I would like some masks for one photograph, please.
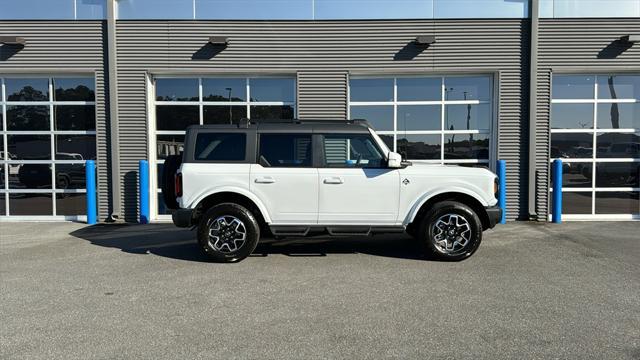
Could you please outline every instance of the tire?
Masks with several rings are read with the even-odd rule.
[[[237,204],[231,203],[221,203],[210,208],[202,217],[198,226],[197,235],[199,247],[214,261],[228,263],[241,261],[250,255],[255,249],[258,243],[260,236],[260,228],[256,217],[246,208]],[[216,238],[210,236],[211,230],[222,235]],[[238,241],[241,237],[245,239],[242,242]]]
[[[426,214],[421,223],[419,233],[423,240],[427,250],[439,259],[449,261],[458,261],[466,259],[474,253],[478,248],[482,239],[482,224],[477,214],[468,205],[453,201],[445,201],[435,204],[431,210]]]
[[[171,155],[166,158],[163,166],[162,181],[162,189],[163,199],[167,208],[170,209],[176,209],[179,207],[177,201],[175,185],[175,175],[182,162],[182,155]]]

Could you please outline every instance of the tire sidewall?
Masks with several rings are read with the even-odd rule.
[[[424,238],[424,242],[428,250],[433,254],[440,259],[450,261],[458,261],[463,260],[471,256],[478,248],[482,239],[482,227],[480,219],[474,211],[469,207],[461,203],[456,202],[446,201],[435,205],[433,209],[425,217],[420,228],[420,232]],[[463,216],[469,224],[471,228],[472,234],[470,243],[466,245],[463,251],[453,254],[442,253],[436,246],[433,231],[433,226],[436,221],[445,214],[455,214]]]
[[[260,236],[260,232],[259,225],[254,215],[247,209],[239,205],[231,203],[224,203],[216,205],[209,209],[201,219],[197,231],[197,237],[200,248],[213,260],[217,262],[237,262],[242,260],[249,256],[255,249],[258,243]],[[212,221],[221,216],[232,216],[237,218],[244,223],[246,234],[246,239],[244,244],[237,251],[230,253],[226,253],[215,250],[209,243],[209,227]]]

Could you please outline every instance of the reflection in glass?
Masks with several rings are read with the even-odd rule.
[[[362,0],[315,0],[315,19],[395,19],[424,18],[433,18],[433,0],[378,0],[374,1]]]
[[[17,176],[10,176],[9,181],[9,189],[52,189],[52,181],[51,164],[37,164],[29,163],[27,164],[21,164]]]
[[[553,15],[557,18],[586,17],[636,17],[640,16],[640,3],[636,0],[554,0]]]
[[[95,111],[95,105],[54,105],[54,122],[55,130],[96,130]]]
[[[609,104],[605,103],[599,103],[597,113],[597,127],[600,129],[621,129],[640,128],[640,102],[636,103],[613,103]]]
[[[527,18],[529,15],[529,0],[433,0],[434,4],[435,18]]]
[[[595,205],[595,210],[596,214],[640,214],[640,192],[596,192]]]
[[[31,130],[33,131],[50,130],[49,106],[43,106],[39,105],[35,106],[22,106],[12,105],[7,107],[7,128],[9,131],[14,130]]]
[[[46,0],[21,0],[17,1],[2,1],[2,11],[0,11],[0,19],[6,20],[55,19],[66,19],[70,20],[74,19],[74,0],[60,0],[56,1]]]
[[[598,84],[598,99],[636,99],[640,100],[640,75],[599,75],[597,80]]]
[[[47,193],[44,194],[40,193],[37,194],[33,193],[27,194],[23,193],[21,194],[13,193],[9,195],[9,209],[10,215],[53,215],[52,206],[52,193]]]
[[[59,215],[73,216],[82,215],[86,215],[86,194],[82,193],[66,193],[64,194],[56,194],[56,214]]]
[[[374,129],[378,131],[394,131],[393,116],[393,106],[387,106],[382,105],[378,106],[352,106],[350,109],[350,119],[362,119],[367,120]]]
[[[446,134],[444,138],[445,139],[444,150],[444,159],[481,159],[485,160],[489,158],[489,134]]]
[[[203,111],[203,124],[237,124],[241,118],[247,118],[247,109],[245,105],[236,106],[230,105],[211,106],[205,105]]]
[[[640,187],[640,183],[639,179],[640,173],[640,163],[634,162],[624,162],[620,163],[596,163],[596,187]]]
[[[402,105],[397,107],[397,131],[402,132],[402,131],[423,130],[441,130],[441,105]]]
[[[441,158],[441,139],[440,135],[398,135],[397,146],[397,151],[402,155],[403,159],[414,160],[432,160]]]
[[[6,214],[6,203],[5,199],[6,199],[5,193],[0,193],[0,216],[5,216]],[[5,175],[0,175],[0,178],[4,180],[3,176]],[[2,169],[2,165],[0,165],[0,170]]]
[[[441,78],[428,78],[397,78],[396,82],[397,90],[397,101],[441,101],[442,93],[442,85]]]
[[[465,105],[445,105],[445,130],[488,130],[491,122],[491,111],[490,104],[484,104],[472,105],[469,104]]]
[[[193,0],[118,0],[118,19],[193,19]]]
[[[196,19],[226,19],[235,20],[242,19],[265,20],[311,19],[313,14],[312,0],[279,0],[275,1],[245,0],[195,0],[195,9]]]
[[[157,149],[157,159],[165,159],[169,156],[174,155],[179,155],[184,149],[184,135],[158,135],[156,143]]]
[[[349,83],[350,89],[349,88],[350,100],[352,102],[367,101],[393,101],[393,78],[381,78],[379,79],[351,79]]]
[[[25,79],[15,78],[5,78],[5,88],[7,99],[7,101],[49,101],[48,88],[48,78],[29,78]]]
[[[592,192],[570,192],[566,191],[562,193],[562,214],[592,214]],[[551,196],[551,203],[553,207],[553,197]]]
[[[555,103],[551,105],[551,127],[554,129],[589,129],[593,128],[593,124],[594,104],[571,104]]]
[[[251,119],[257,119],[255,120],[266,119],[294,119],[294,111],[293,106],[288,105],[282,106],[271,106],[261,105],[259,106],[251,106],[250,110],[251,112]]]
[[[157,184],[158,188],[162,188],[163,184],[163,173],[162,175],[164,164],[157,164]]]
[[[199,101],[199,83],[198,79],[179,79],[156,79],[156,100],[161,101]]]
[[[157,130],[185,130],[187,126],[199,124],[199,106],[195,105],[182,106],[158,105],[156,107]]]
[[[551,133],[551,143],[550,152],[551,158],[592,158],[593,154],[593,135],[589,133]]]
[[[292,102],[295,100],[295,79],[289,78],[253,78],[249,80],[250,82],[250,101],[257,102],[273,101]]]
[[[55,101],[95,101],[95,86],[93,78],[53,78],[54,98]]]
[[[16,160],[51,160],[51,137],[48,135],[7,135],[7,140],[8,152],[16,157]]]
[[[222,101],[226,102],[231,101],[240,101],[238,102],[246,101],[246,80],[243,78],[214,78],[216,79],[206,78],[202,79],[203,95],[203,101]]]
[[[95,135],[55,135],[55,147],[56,151],[55,156],[55,160],[92,160],[96,159],[96,139]]]
[[[592,187],[592,163],[568,162],[563,162],[562,186],[567,188],[584,187]]]
[[[597,145],[597,158],[640,158],[640,133],[602,133],[597,135],[596,141]]]
[[[554,75],[552,83],[552,99],[593,99],[595,92],[595,75]]]
[[[491,78],[487,76],[477,76],[475,77],[469,76],[463,77],[445,77],[445,100],[470,100],[491,101]]]
[[[107,8],[106,5],[107,0],[76,0],[76,15],[77,19],[106,19]]]
[[[263,166],[272,167],[311,167],[313,155],[311,135],[305,134],[261,134],[259,138],[259,154],[260,162]]]
[[[56,189],[82,189],[86,188],[85,167],[85,163],[62,164],[58,163],[55,167],[56,177]]]

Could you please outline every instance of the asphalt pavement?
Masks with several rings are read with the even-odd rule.
[[[291,240],[260,245],[253,256],[237,264],[210,263],[195,247],[195,233],[167,225],[100,225],[91,227],[72,223],[0,223],[0,359],[385,359],[640,359],[640,222],[576,222],[560,224],[510,223],[487,232],[479,251],[466,261],[450,263],[420,258],[416,245],[406,236],[383,236],[367,238]]]

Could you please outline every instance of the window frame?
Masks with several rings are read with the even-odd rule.
[[[393,108],[393,130],[375,131],[379,136],[393,136],[393,147],[389,150],[397,152],[399,135],[438,135],[440,139],[440,154],[439,159],[406,159],[413,162],[443,164],[474,165],[486,166],[493,169],[494,165],[498,140],[497,131],[498,98],[499,94],[498,84],[499,72],[485,70],[464,72],[453,71],[449,72],[439,72],[435,74],[419,74],[415,73],[399,74],[382,74],[370,73],[350,75],[347,84],[347,118],[352,119],[351,113],[352,107],[365,106],[387,106]],[[485,130],[445,130],[446,114],[446,105],[479,105],[488,104],[490,113],[489,128]],[[405,105],[427,105],[440,107],[440,130],[414,130],[402,131],[398,130],[398,107]],[[487,135],[489,140],[488,153],[488,159],[445,159],[446,135],[468,135],[477,134]],[[446,100],[446,78],[466,78],[478,77],[489,77],[490,100]],[[398,100],[398,87],[397,80],[404,78],[440,78],[441,96],[440,100],[410,101],[404,101]],[[351,79],[377,79],[393,78],[393,101],[351,101]]]
[[[0,214],[0,219],[15,220],[47,219],[80,220],[86,219],[86,214],[66,215],[59,215],[57,209],[58,197],[62,194],[86,194],[86,182],[84,188],[76,188],[58,189],[56,182],[57,173],[55,165],[64,165],[85,164],[88,159],[78,160],[56,160],[56,148],[57,136],[66,135],[93,136],[95,141],[95,150],[96,158],[98,145],[97,136],[97,108],[98,86],[96,74],[88,72],[79,72],[77,73],[35,73],[29,74],[11,73],[0,76],[0,106],[2,114],[2,129],[0,133],[2,140],[2,149],[3,156],[0,160],[3,170],[3,182],[0,186],[0,193],[4,195],[5,212]],[[8,130],[7,125],[7,107],[15,105],[20,106],[48,106],[48,112],[49,130]],[[48,159],[32,160],[10,159],[8,149],[8,137],[14,135],[37,135],[49,137],[50,155]],[[49,165],[51,169],[51,187],[44,189],[14,189],[10,187],[9,178],[9,167],[21,166],[27,164],[34,164]],[[56,116],[55,112],[56,106],[85,105],[94,107],[95,130],[56,130]],[[44,79],[48,81],[48,99],[37,101],[7,101],[6,79]],[[93,83],[94,101],[63,101],[55,100],[55,88],[54,79],[62,78],[91,78]],[[11,215],[10,206],[10,194],[51,194],[52,205],[51,210],[51,215]]]
[[[568,68],[550,72],[549,99],[549,121],[548,125],[549,137],[548,157],[549,169],[554,160],[559,159],[565,164],[588,164],[591,168],[591,185],[582,187],[563,187],[562,192],[589,193],[591,197],[591,212],[587,214],[573,213],[563,213],[563,217],[568,220],[588,220],[605,219],[618,220],[622,219],[635,220],[640,220],[640,205],[636,213],[603,214],[596,211],[596,204],[597,194],[602,193],[626,192],[635,193],[640,193],[640,187],[604,187],[598,186],[596,177],[597,165],[605,163],[640,163],[640,155],[635,158],[630,157],[624,158],[610,158],[598,156],[598,136],[605,134],[640,134],[640,128],[620,128],[616,129],[598,128],[598,105],[621,104],[635,104],[640,103],[640,99],[621,98],[617,99],[599,99],[598,77],[603,76],[607,77],[619,75],[640,76],[640,71],[635,70],[620,71],[620,69],[572,69]],[[566,129],[552,128],[551,119],[551,109],[553,104],[589,104],[593,105],[592,127],[583,129],[571,128]],[[552,143],[550,138],[554,134],[584,134],[592,136],[591,141],[592,152],[590,157],[578,158],[560,158],[551,156]],[[587,99],[582,98],[576,99],[554,99],[553,88],[555,76],[593,76],[593,95]],[[548,170],[548,187],[549,211],[548,218],[552,219],[550,213],[553,190],[551,185],[552,175]]]

